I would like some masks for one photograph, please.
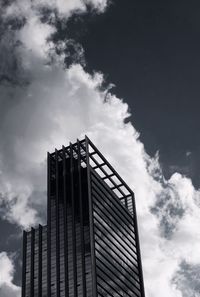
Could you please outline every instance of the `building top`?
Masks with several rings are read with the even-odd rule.
[[[49,154],[51,159],[55,159],[56,154],[58,154],[59,161],[63,160],[63,156],[69,159],[72,153],[74,159],[80,159],[82,168],[89,165],[91,171],[96,173],[102,180],[104,180],[107,185],[113,192],[116,196],[123,204],[129,211],[132,216],[134,212],[133,207],[134,192],[130,188],[115,170],[112,166],[101,153],[86,135],[82,141],[77,140],[77,142],[72,144],[71,142],[68,147],[63,146],[62,149],[56,150],[52,153]]]

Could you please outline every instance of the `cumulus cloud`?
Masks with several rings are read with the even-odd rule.
[[[184,262],[181,262],[179,269],[173,279],[174,284],[181,290],[182,294],[183,297],[199,297],[200,295],[200,265],[193,265],[186,263],[188,262],[182,261]]]
[[[13,284],[13,279],[14,269],[12,257],[11,258],[9,257],[8,256],[6,252],[1,252],[0,255],[0,296],[7,297],[20,297],[21,295],[21,288]]]
[[[45,152],[58,135],[63,133],[72,120],[74,111],[74,104],[79,105],[79,102],[75,103],[76,97],[82,90],[87,93],[91,92],[88,97],[95,96],[95,89],[102,79],[98,73],[92,78],[86,76],[80,64],[64,71],[63,55],[56,55],[53,49],[56,45],[46,40],[56,31],[53,25],[42,22],[40,8],[44,6],[54,8],[65,17],[69,17],[72,11],[85,11],[87,2],[79,1],[13,1],[10,5],[4,8],[4,25],[8,26],[8,30],[2,36],[0,48],[4,55],[0,65],[1,82],[1,103],[2,109],[1,124],[1,154],[0,158],[1,168],[1,200],[4,205],[4,214],[9,220],[18,222],[21,226],[26,227],[35,223],[37,216],[37,211],[45,200],[45,173],[44,154],[40,155],[43,147]],[[99,11],[106,7],[106,1],[89,1],[91,6]],[[11,20],[15,19],[19,25],[13,28]],[[83,115],[77,121],[77,126],[80,125]],[[62,110],[66,110],[66,115],[62,114]],[[25,19],[22,26],[20,19]],[[84,93],[79,100],[84,100]],[[54,64],[51,59],[54,53]],[[67,46],[73,42],[68,40]],[[79,90],[74,90],[77,84]],[[27,199],[33,195],[34,199]],[[69,97],[64,96],[69,92]]]
[[[11,17],[16,16],[21,18],[33,16],[36,12],[38,13],[40,9],[44,8],[52,11],[56,11],[60,18],[68,18],[74,13],[82,13],[86,12],[88,7],[91,7],[96,13],[100,13],[104,12],[109,3],[108,4],[109,0],[67,0],[69,1],[61,0],[36,0],[32,1],[20,0],[15,0],[10,3],[8,7],[6,7],[5,13],[5,17]]]
[[[74,12],[84,13],[89,3],[98,12],[103,12],[108,2],[103,0],[73,1],[13,1],[11,5],[4,8],[4,23],[8,26],[13,18],[17,19],[15,26],[11,25],[1,40],[0,49],[9,49],[4,52],[4,60],[10,63],[0,62],[1,83],[0,88],[1,97],[0,102],[0,122],[1,128],[0,135],[1,139],[0,148],[0,205],[4,218],[21,226],[27,228],[44,219],[44,211],[46,204],[46,151],[51,151],[87,134],[132,188],[136,195],[144,272],[147,297],[157,297],[161,295],[165,297],[191,297],[183,292],[183,277],[177,278],[181,274],[180,268],[184,260],[198,271],[200,243],[200,207],[199,202],[200,192],[194,189],[191,180],[178,173],[173,174],[168,181],[163,177],[158,155],[152,158],[145,151],[144,144],[140,141],[139,134],[128,120],[129,115],[128,106],[124,101],[114,95],[109,86],[103,88],[104,80],[103,75],[97,72],[92,75],[86,72],[80,64],[74,63],[67,69],[64,62],[66,53],[62,50],[60,56],[54,49],[58,46],[68,46],[53,43],[50,38],[57,28],[50,22],[46,23],[41,20],[41,7],[46,7],[52,11],[52,19],[55,9],[61,18],[67,18]],[[11,290],[12,276],[8,284]],[[10,263],[6,255],[4,252],[3,257]],[[80,57],[84,53],[80,50]],[[3,287],[8,285],[2,282]]]

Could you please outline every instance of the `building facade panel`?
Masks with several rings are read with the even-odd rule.
[[[128,210],[120,201],[111,190],[99,177],[95,172],[92,172],[91,182],[92,192],[93,208],[95,240],[95,250],[97,270],[97,277],[99,276],[97,281],[98,289],[98,293],[103,294],[103,296],[108,296],[102,293],[102,287],[112,288],[120,296],[141,296],[140,283],[140,277],[138,267],[138,260],[134,237],[136,236],[130,236],[135,233],[134,231],[134,225],[133,214],[128,211]],[[123,220],[126,226],[125,229],[122,223],[120,225],[121,219],[117,214],[116,210],[123,214]],[[128,240],[129,236],[133,239]]]
[[[30,232],[24,232],[23,258],[22,297],[72,297],[123,296],[144,297],[144,292],[136,215],[134,197],[130,189],[89,139],[82,140],[54,152],[48,155],[48,174],[47,225],[36,229],[32,228]]]
[[[51,244],[49,250],[50,256],[50,273],[51,277],[50,286],[51,288],[49,296],[71,296],[76,297],[81,296],[86,297],[93,297],[91,287],[92,283],[91,276],[90,234],[89,223],[88,200],[87,168],[81,165],[82,162],[77,153],[73,149],[72,144],[67,148],[63,147],[62,151],[55,151],[55,153],[49,155],[49,166],[50,170],[49,175],[49,206],[48,210],[49,216],[49,241]]]

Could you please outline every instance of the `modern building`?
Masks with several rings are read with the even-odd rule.
[[[47,226],[41,226],[37,229],[32,228],[30,232],[24,232],[23,242],[22,297],[86,297],[111,296],[144,297],[144,289],[136,215],[134,195],[132,191],[89,139],[86,138],[52,153],[48,153],[48,175]]]

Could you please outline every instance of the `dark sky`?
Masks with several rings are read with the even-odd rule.
[[[199,110],[200,85],[199,81],[200,67],[200,18],[200,5],[198,1],[141,1],[125,0],[121,6],[121,1],[115,0],[111,5],[107,12],[98,16],[74,17],[68,25],[68,31],[71,37],[80,42],[83,46],[87,63],[87,69],[104,72],[107,82],[116,84],[114,92],[128,103],[132,114],[131,120],[141,134],[141,138],[148,153],[153,154],[159,149],[164,172],[167,177],[177,170],[192,178],[194,185],[199,187],[200,163],[199,153],[200,149],[199,129],[200,131]]]

